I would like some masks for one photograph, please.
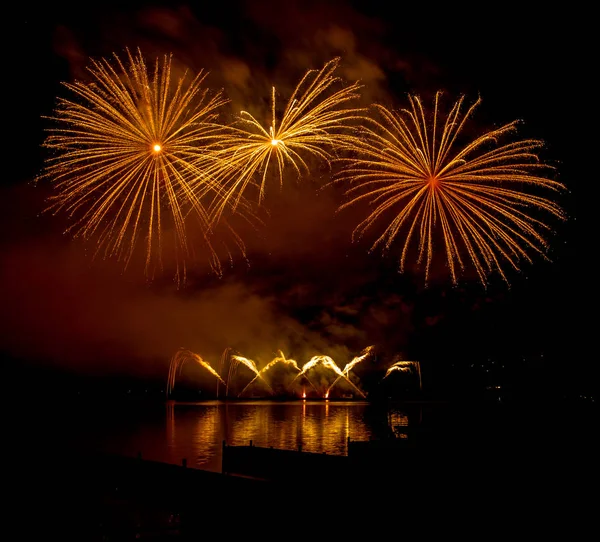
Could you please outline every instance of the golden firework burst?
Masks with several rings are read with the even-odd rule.
[[[307,161],[310,157],[328,162],[337,148],[346,146],[353,141],[353,122],[362,119],[362,109],[347,107],[347,103],[359,97],[360,83],[345,84],[334,72],[338,67],[340,58],[336,58],[326,63],[321,70],[309,70],[300,81],[287,103],[282,115],[278,118],[276,104],[276,88],[272,88],[270,124],[265,127],[248,111],[241,111],[223,141],[224,146],[219,155],[220,162],[213,174],[219,178],[224,191],[221,199],[216,199],[212,210],[217,218],[229,204],[235,209],[247,188],[251,186],[258,189],[258,204],[264,199],[269,172],[274,169],[281,187],[285,169],[289,166],[299,177],[310,171]]]
[[[157,58],[153,68],[147,65],[140,50],[135,56],[127,49],[127,61],[122,61],[115,53],[112,59],[93,60],[89,68],[90,82],[63,83],[73,97],[59,99],[53,116],[47,117],[54,122],[43,145],[53,153],[46,159],[45,170],[39,179],[50,179],[56,192],[51,198],[48,210],[67,213],[73,222],[68,231],[81,238],[97,240],[97,253],[124,260],[127,267],[141,238],[145,244],[145,270],[162,266],[163,234],[169,232],[177,264],[177,276],[196,247],[187,239],[191,220],[206,251],[212,270],[221,273],[220,260],[212,245],[213,225],[207,212],[208,202],[201,199],[199,194],[220,198],[220,188],[207,172],[215,161],[214,152],[225,128],[217,121],[219,109],[228,101],[221,92],[213,93],[203,86],[207,73],[201,72],[194,76],[187,71],[179,78],[172,77],[171,55]],[[244,247],[240,238],[231,231],[239,248]]]
[[[426,112],[418,95],[409,95],[410,108],[393,111],[381,105],[373,105],[375,113],[363,127],[362,137],[352,153],[339,159],[344,164],[333,181],[351,184],[345,194],[349,197],[340,210],[366,200],[373,210],[353,231],[353,240],[357,239],[387,216],[386,225],[371,247],[389,251],[395,241],[401,245],[400,270],[405,271],[411,246],[416,247],[416,262],[425,267],[425,280],[428,280],[434,255],[442,254],[454,284],[469,260],[483,285],[487,285],[491,272],[498,272],[507,283],[506,264],[517,270],[523,260],[532,261],[530,253],[537,253],[546,258],[547,241],[544,235],[550,228],[539,216],[543,212],[561,220],[566,217],[560,206],[548,197],[533,193],[535,188],[557,193],[564,189],[564,185],[550,178],[554,168],[539,159],[538,152],[544,145],[541,140],[525,139],[502,143],[501,139],[516,132],[517,120],[486,132],[464,143],[465,127],[481,100],[477,100],[463,112],[464,95],[457,100],[445,116],[441,110],[440,101],[442,92],[435,94],[432,111]]]

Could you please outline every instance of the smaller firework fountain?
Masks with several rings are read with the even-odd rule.
[[[417,374],[419,386],[419,390],[423,389],[422,388],[422,379],[421,374],[420,363],[415,361],[398,361],[389,367],[386,372],[384,376],[384,380],[388,378],[392,373],[397,372],[405,373],[414,371]]]
[[[173,393],[176,380],[181,374],[183,366],[188,362],[196,363],[216,379],[216,398],[310,398],[327,399],[335,397],[364,399],[368,396],[361,386],[360,380],[353,371],[356,367],[374,356],[374,346],[369,346],[342,368],[328,355],[314,355],[301,367],[296,360],[287,357],[280,349],[276,357],[260,369],[255,361],[238,354],[232,348],[227,348],[222,354],[218,370],[214,368],[198,354],[186,349],[181,349],[171,358],[167,384],[167,398]],[[387,368],[382,380],[388,380],[393,373],[414,373],[418,379],[418,389],[422,387],[420,363],[415,361],[397,361]]]

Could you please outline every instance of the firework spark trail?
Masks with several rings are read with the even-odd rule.
[[[276,365],[280,363],[292,366],[295,370],[300,371],[296,361],[293,359],[287,359],[281,350],[278,351],[279,356],[275,358],[259,371],[255,376],[244,388],[239,395],[242,395],[247,388],[254,382],[272,368]]]
[[[420,389],[422,388],[421,375],[420,363],[416,361],[399,361],[390,366],[387,370],[382,380],[384,380],[391,374],[395,372],[410,372],[414,371],[417,373],[419,380],[419,385]]]
[[[73,100],[60,98],[53,117],[48,118],[56,123],[43,145],[54,153],[46,160],[45,169],[39,179],[51,179],[57,192],[50,200],[49,210],[66,213],[75,220],[69,231],[86,240],[96,236],[98,244],[96,254],[123,259],[127,268],[140,237],[146,237],[146,274],[155,258],[162,268],[163,243],[161,237],[169,226],[174,235],[178,277],[191,250],[186,230],[186,216],[193,216],[199,226],[213,271],[221,273],[220,261],[211,243],[212,225],[207,208],[211,203],[201,201],[198,194],[210,194],[218,200],[222,196],[221,187],[206,173],[214,166],[216,149],[225,130],[217,120],[219,109],[229,101],[219,92],[213,95],[202,87],[207,74],[203,72],[189,78],[187,73],[176,82],[171,77],[171,56],[165,56],[162,63],[157,59],[153,70],[149,70],[140,50],[135,58],[127,49],[128,66],[115,53],[114,64],[107,59],[92,62],[89,71],[93,82],[63,83],[74,96]],[[235,243],[240,247],[241,239],[234,234]]]
[[[367,116],[362,139],[356,145],[354,155],[340,157],[343,167],[332,182],[351,183],[346,193],[349,199],[339,210],[363,201],[369,201],[375,208],[353,231],[353,240],[361,236],[388,212],[394,217],[373,244],[371,250],[381,246],[387,251],[396,239],[403,243],[400,259],[400,271],[404,271],[409,249],[415,237],[418,251],[417,264],[425,264],[425,279],[427,283],[434,254],[435,236],[440,235],[443,240],[446,261],[453,283],[458,282],[458,272],[466,270],[462,253],[464,249],[481,282],[486,285],[488,276],[495,271],[508,283],[503,264],[507,263],[517,271],[521,260],[532,261],[529,252],[536,252],[546,258],[547,242],[539,231],[551,228],[527,212],[531,210],[546,212],[562,221],[566,217],[559,205],[548,198],[528,193],[525,189],[541,188],[559,193],[565,186],[546,177],[554,167],[541,163],[536,153],[544,145],[541,140],[527,139],[501,144],[497,141],[516,132],[517,120],[483,134],[461,147],[457,141],[463,136],[465,127],[480,99],[462,113],[464,97],[459,98],[444,119],[439,106],[441,93],[437,92],[432,113],[428,117],[418,96],[409,95],[411,108],[393,112],[380,105],[373,106],[382,120]]]
[[[319,365],[330,369],[340,378],[345,379],[363,398],[366,395],[354,384],[348,378],[331,357],[324,355],[316,355],[311,358],[302,368],[301,372],[293,379],[290,385],[301,376],[305,376],[308,380],[306,373],[311,369]],[[327,395],[332,386],[330,386],[326,392]],[[309,383],[312,384],[309,379]]]
[[[200,355],[186,349],[181,349],[173,356],[170,363],[167,384],[167,397],[170,395],[174,387],[176,376],[181,373],[182,368],[185,362],[190,361],[196,362],[202,367],[206,369],[217,378],[219,382],[225,384],[224,380],[221,377],[208,362],[204,361]]]
[[[304,377],[317,394],[323,392],[309,379],[309,371],[321,367],[333,372],[336,376],[335,380],[328,386],[323,395],[325,398],[329,397],[330,392],[342,378],[362,397],[366,397],[365,393],[356,386],[348,377],[353,369],[373,354],[374,346],[369,346],[354,358],[342,370],[331,357],[324,355],[315,355],[300,368],[296,360],[286,357],[280,349],[278,355],[259,371],[256,361],[237,354],[232,348],[226,348],[220,359],[220,374],[228,367],[228,375],[226,382],[215,369],[199,355],[182,348],[172,357],[167,381],[167,397],[171,394],[174,387],[176,378],[181,372],[183,365],[188,361],[194,361],[207,370],[217,378],[217,396],[218,394],[218,385],[223,384],[226,388],[226,396],[229,396],[229,385],[241,365],[249,369],[255,375],[244,387],[241,392],[237,393],[237,397],[241,397],[248,388],[258,380],[262,380],[271,393],[275,394],[273,387],[264,378],[265,374],[278,364],[292,368],[297,373],[286,387],[290,391],[293,385],[300,377]],[[415,361],[398,361],[388,368],[382,381],[389,377],[393,372],[415,372],[419,378],[419,383],[421,387],[421,378],[420,363]]]
[[[255,362],[252,360],[239,355],[232,355],[231,357],[232,363],[233,370],[230,366],[230,373],[233,371],[234,374],[240,364],[246,366],[256,375],[253,380],[257,378],[260,378],[270,390],[273,394],[275,393],[271,386],[265,381],[257,367]],[[247,386],[237,395],[241,397],[242,392],[249,386]]]
[[[317,388],[309,378],[307,374],[307,371],[321,363],[321,358],[325,356],[315,356],[308,361],[308,362],[303,365],[301,370],[294,378],[289,384],[290,389],[293,384],[299,377],[303,376],[317,393],[319,391]]]
[[[220,374],[224,374],[227,363],[230,362],[231,357],[235,352],[233,348],[227,347],[222,354],[220,360],[219,366],[219,370]],[[231,369],[231,363],[229,366],[229,370],[225,387],[225,395],[228,396],[228,392]],[[218,386],[217,386],[217,397],[219,393]]]
[[[362,362],[370,356],[373,352],[375,346],[369,346],[363,350],[363,352],[354,358],[351,362],[347,363],[342,371],[342,375],[339,375],[329,387],[326,392],[328,395],[330,391],[343,376],[347,377],[352,369],[357,365]]]
[[[258,187],[258,204],[264,199],[268,175],[272,168],[277,168],[280,187],[282,186],[284,169],[289,165],[299,177],[310,169],[305,159],[310,156],[329,163],[336,149],[355,146],[353,122],[362,120],[363,109],[346,107],[347,102],[357,99],[362,85],[357,82],[344,86],[336,91],[331,89],[342,80],[333,74],[339,64],[339,57],[325,63],[321,70],[308,70],[292,94],[280,119],[276,111],[276,89],[272,88],[271,111],[271,125],[265,128],[250,112],[242,111],[223,140],[224,147],[218,154],[219,163],[211,171],[225,187],[224,191],[211,207],[211,213],[217,220],[228,205],[237,210],[240,199],[249,186]]]
[[[299,372],[300,370],[296,361],[296,360],[289,358],[288,359],[280,349],[278,352],[278,357],[274,358],[262,371],[266,371],[270,368],[278,363],[282,363],[286,365],[290,365]]]
[[[323,358],[322,365],[333,370],[338,376],[338,379],[342,378],[352,386],[361,396],[365,397],[365,394],[352,382],[350,380],[344,373],[337,365],[334,360],[327,356],[319,356]],[[326,393],[327,395],[329,390],[328,389]]]

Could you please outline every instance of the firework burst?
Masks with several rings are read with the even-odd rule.
[[[346,193],[348,199],[339,209],[367,200],[374,210],[354,229],[353,240],[360,237],[386,216],[392,217],[372,246],[388,251],[396,240],[401,244],[400,271],[404,271],[411,246],[416,247],[416,262],[425,267],[425,281],[429,279],[434,254],[443,254],[454,285],[469,260],[484,286],[492,272],[498,272],[507,283],[506,264],[517,270],[523,260],[532,261],[530,253],[537,253],[546,258],[547,242],[544,235],[550,227],[537,216],[542,211],[558,219],[565,219],[562,209],[552,199],[532,193],[532,189],[545,189],[555,193],[566,187],[548,177],[554,168],[541,162],[537,154],[544,142],[533,139],[525,139],[501,144],[499,140],[516,132],[517,120],[461,143],[466,133],[465,126],[479,104],[480,98],[463,112],[464,96],[458,99],[446,115],[441,112],[439,91],[430,113],[426,112],[419,97],[409,94],[410,108],[395,112],[380,105],[373,106],[381,120],[372,115],[364,127],[361,140],[352,154],[341,158],[344,166],[333,181],[351,184]]]
[[[237,119],[229,128],[215,173],[219,178],[223,187],[222,197],[216,200],[212,210],[217,218],[229,204],[235,210],[248,186],[258,188],[258,204],[263,201],[270,172],[274,174],[282,187],[285,168],[290,168],[300,177],[309,171],[308,158],[315,158],[328,163],[337,148],[344,148],[354,141],[353,127],[362,117],[362,109],[347,107],[347,103],[358,98],[361,85],[357,82],[335,89],[342,80],[333,74],[340,63],[338,57],[326,63],[321,70],[309,70],[298,84],[279,119],[277,112],[275,86],[272,90],[270,126],[265,126],[247,111],[241,111]]]
[[[51,179],[56,192],[51,198],[48,210],[67,213],[73,222],[68,231],[87,240],[94,238],[97,242],[96,254],[124,260],[127,267],[141,238],[145,244],[145,267],[147,275],[152,267],[162,267],[163,235],[168,231],[172,236],[178,276],[195,248],[188,238],[191,221],[201,238],[213,270],[220,272],[219,259],[212,245],[212,224],[206,208],[208,204],[199,198],[197,186],[203,186],[202,194],[220,198],[219,187],[207,173],[214,162],[214,154],[224,127],[217,122],[218,111],[227,101],[220,92],[211,94],[203,85],[207,74],[202,72],[195,76],[185,73],[177,80],[172,76],[171,55],[157,60],[153,68],[147,66],[140,50],[135,56],[127,49],[127,62],[122,61],[115,53],[112,60],[92,61],[89,71],[92,82],[63,83],[73,95],[72,99],[60,98],[52,119],[55,123],[43,145],[52,152],[40,179]],[[239,247],[243,247],[241,239],[230,230]]]

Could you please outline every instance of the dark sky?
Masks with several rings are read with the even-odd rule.
[[[10,80],[10,97],[6,102],[11,140],[0,190],[2,235],[0,288],[5,315],[0,346],[8,363],[60,368],[84,374],[120,373],[143,377],[165,378],[170,357],[182,346],[215,363],[227,346],[266,364],[278,349],[301,361],[315,354],[329,354],[342,366],[369,344],[379,345],[383,357],[419,360],[432,371],[454,364],[493,359],[512,364],[516,375],[525,366],[542,377],[554,372],[589,387],[591,373],[582,331],[580,258],[575,246],[578,187],[582,173],[572,129],[573,66],[569,62],[570,46],[556,29],[570,23],[569,14],[546,7],[544,13],[525,14],[498,4],[484,12],[462,11],[454,5],[441,11],[425,4],[389,11],[389,2],[299,2],[128,3],[128,9],[95,2],[14,10],[5,23],[10,26],[7,76]],[[265,205],[270,212],[263,229],[245,236],[249,263],[238,257],[219,279],[200,266],[191,270],[185,288],[177,288],[168,272],[149,283],[136,268],[123,272],[121,262],[92,260],[90,247],[63,234],[67,218],[41,213],[52,187],[31,182],[43,166],[44,115],[51,114],[57,97],[65,92],[59,83],[83,77],[90,59],[123,52],[125,47],[142,49],[148,56],[172,53],[176,62],[194,71],[209,70],[209,84],[225,90],[235,109],[260,108],[268,104],[270,86],[275,84],[282,95],[290,92],[307,69],[318,68],[333,57],[341,56],[341,76],[364,83],[363,100],[404,107],[407,91],[428,98],[437,90],[482,100],[476,118],[487,127],[521,119],[523,135],[545,140],[544,159],[557,166],[558,179],[569,188],[559,199],[570,219],[555,225],[548,261],[536,257],[518,273],[509,271],[510,287],[495,276],[487,289],[467,275],[456,288],[447,276],[437,275],[426,289],[421,272],[397,274],[397,258],[368,253],[368,242],[350,242],[356,216],[336,213],[340,191],[316,191],[323,175],[268,192]]]

